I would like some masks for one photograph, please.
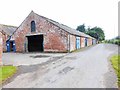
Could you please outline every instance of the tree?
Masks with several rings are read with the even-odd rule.
[[[99,27],[95,27],[90,29],[86,32],[86,33],[91,36],[95,38],[100,41],[104,40],[105,38],[105,36],[103,30]]]
[[[85,25],[83,24],[84,25],[79,25],[76,30],[81,31],[79,32],[84,32],[85,34]]]
[[[87,30],[86,28],[85,30],[85,25],[83,24],[84,25],[79,25],[76,30],[82,32],[91,36],[95,38],[100,41],[104,40],[105,39],[105,35],[103,30],[101,29],[103,28],[97,27],[90,28],[90,25]]]
[[[90,30],[85,33],[89,35],[92,37],[96,38],[98,40],[99,39],[99,35],[94,31],[92,30]]]

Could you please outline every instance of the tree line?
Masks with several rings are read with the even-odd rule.
[[[120,36],[118,36],[112,39],[102,41],[105,43],[107,43],[116,44],[120,46]]]
[[[97,26],[92,28],[88,27],[86,30],[85,26],[86,28],[85,24],[81,24],[83,25],[79,25],[76,29],[76,30],[84,33],[89,35],[93,37],[99,41],[101,41],[105,40],[105,35],[103,30],[101,29],[103,28],[97,27]]]

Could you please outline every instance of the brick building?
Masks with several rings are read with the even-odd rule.
[[[5,52],[6,51],[10,51],[10,48],[8,47],[11,47],[12,50],[12,42],[13,42],[12,37],[10,41],[9,39],[10,37],[17,28],[18,27],[13,26],[0,24],[0,30],[2,34],[3,42],[3,51]],[[8,40],[9,42],[7,42]],[[10,43],[8,44],[6,43]],[[11,45],[9,46],[7,45]]]
[[[18,28],[16,26],[15,28],[10,31],[12,31],[11,34],[9,34],[10,37],[6,39],[7,51],[11,51],[12,50],[18,52],[32,52],[36,51],[43,52],[70,52],[83,47],[87,46],[92,45],[92,42],[94,38],[90,37],[90,36],[71,28],[65,25],[59,23],[53,20],[47,18],[43,16],[41,16],[37,14],[32,11],[21,24]]]

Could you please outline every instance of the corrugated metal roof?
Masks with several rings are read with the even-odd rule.
[[[84,33],[80,32],[75,29],[73,29],[65,25],[59,23],[51,19],[45,17],[37,14],[35,13],[37,15],[43,18],[44,18],[49,22],[50,22],[55,25],[59,27],[69,33],[74,35],[86,37],[91,38],[95,39],[94,38]]]
[[[13,26],[0,24],[0,29],[1,33],[2,31],[9,35],[12,35],[13,33],[17,28],[18,27]]]

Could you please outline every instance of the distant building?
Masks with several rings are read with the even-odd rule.
[[[0,32],[2,33],[3,43],[3,51],[5,52],[6,51],[10,51],[10,47],[12,50],[12,43],[9,42],[12,42],[12,37],[10,41],[10,36],[14,33],[12,32],[16,32],[14,31],[18,28],[17,27],[8,25],[4,25],[0,24]]]

